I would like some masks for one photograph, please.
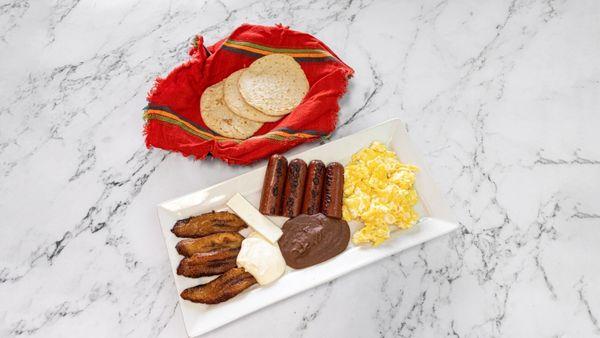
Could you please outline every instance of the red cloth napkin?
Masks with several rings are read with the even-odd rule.
[[[194,45],[189,51],[190,59],[170,72],[166,78],[158,78],[153,89],[147,94],[148,105],[144,112],[146,145],[179,152],[186,156],[193,155],[200,160],[210,154],[230,164],[248,164],[275,153],[282,153],[299,144],[317,140],[331,133],[335,128],[337,121],[338,99],[345,93],[348,79],[355,71],[344,63],[322,42],[308,34],[292,30],[280,25],[272,27],[245,24],[239,27],[228,37],[209,47],[204,47],[202,36],[197,36]],[[284,53],[293,57],[299,62],[307,77],[310,85],[309,91],[300,105],[281,120],[265,124],[248,140],[236,140],[220,136],[209,129],[202,121],[199,102],[201,95],[206,88],[222,80],[235,71],[248,66],[257,58],[273,53]]]

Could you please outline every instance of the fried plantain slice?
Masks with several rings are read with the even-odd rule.
[[[215,233],[230,232],[236,232],[247,227],[246,223],[236,215],[230,212],[225,211],[217,212],[211,212],[177,221],[174,225],[171,231],[178,237],[182,237],[195,238],[210,235]]]
[[[182,298],[196,303],[215,304],[223,302],[234,297],[257,282],[253,276],[242,268],[234,268],[229,270],[217,278],[207,283],[186,289],[181,294]]]
[[[181,240],[176,246],[176,249],[181,256],[189,257],[196,253],[204,253],[220,249],[233,248],[240,248],[244,237],[236,232],[225,232],[223,233],[218,233],[198,238]]]
[[[203,253],[197,253],[189,257],[182,259],[177,269],[177,274],[187,277],[194,278],[221,274],[232,268],[236,267],[236,259],[240,249],[238,248],[226,248]]]

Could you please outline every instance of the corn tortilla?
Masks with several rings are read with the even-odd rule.
[[[238,139],[246,139],[253,135],[263,124],[259,122],[249,120],[241,117],[233,113],[224,102],[223,94],[224,92],[224,85],[222,81],[207,88],[202,95],[200,101],[201,115],[204,122],[211,130],[223,136]]]
[[[241,69],[228,76],[224,82],[224,101],[231,111],[237,115],[247,119],[259,122],[273,122],[279,120],[281,116],[273,116],[265,114],[251,106],[244,100],[239,91],[238,84],[239,79],[244,70],[245,69]]]
[[[304,72],[298,63],[290,56],[283,54],[271,54],[258,59],[251,64],[241,75],[238,84],[241,95],[248,104],[268,115],[281,116],[289,113],[301,102],[308,91],[309,87],[308,81]]]

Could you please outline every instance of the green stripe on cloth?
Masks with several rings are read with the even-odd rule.
[[[172,119],[159,115],[150,114],[146,114],[145,118],[148,120],[149,119],[160,120],[160,121],[176,125],[188,133],[201,138],[205,140],[210,140],[215,139],[199,133],[198,133],[184,124],[179,121]]]
[[[303,49],[281,48],[275,48],[261,45],[249,42],[232,40],[228,40],[225,42],[232,44],[242,46],[246,46],[254,48],[268,51],[272,52],[287,53],[315,53],[326,54],[323,56],[328,56],[331,54],[325,50],[319,49]]]

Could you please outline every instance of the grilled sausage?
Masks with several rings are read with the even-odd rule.
[[[306,184],[303,199],[302,213],[310,215],[315,214],[320,212],[322,190],[324,181],[325,167],[324,163],[319,160],[312,160],[308,166]]]
[[[253,276],[242,268],[232,268],[217,278],[205,284],[185,289],[181,294],[182,298],[196,303],[213,304],[220,303],[234,297],[257,282]]]
[[[224,249],[228,248],[233,249],[240,248],[244,237],[236,232],[225,232],[223,233],[218,233],[209,235],[204,237],[189,239],[184,239],[177,243],[176,249],[181,256],[189,257],[196,253],[204,253],[220,249]]]
[[[287,170],[287,161],[285,157],[279,154],[275,154],[270,157],[264,179],[259,211],[263,214],[268,215],[281,215],[282,211],[282,200]]]
[[[221,274],[231,269],[236,267],[236,260],[240,249],[221,249],[203,253],[197,253],[189,257],[182,259],[177,269],[177,274],[187,277],[194,278]]]
[[[344,184],[344,168],[340,163],[334,162],[327,165],[324,185],[321,209],[321,213],[333,218],[341,219],[342,215],[343,188]]]
[[[171,231],[178,237],[185,237],[192,238],[201,237],[216,233],[229,232],[236,232],[247,227],[246,223],[236,215],[227,211],[217,212],[211,212],[177,221]]]
[[[307,171],[307,165],[302,159],[294,159],[289,163],[283,198],[283,216],[290,217],[295,217],[300,214],[301,210]]]

